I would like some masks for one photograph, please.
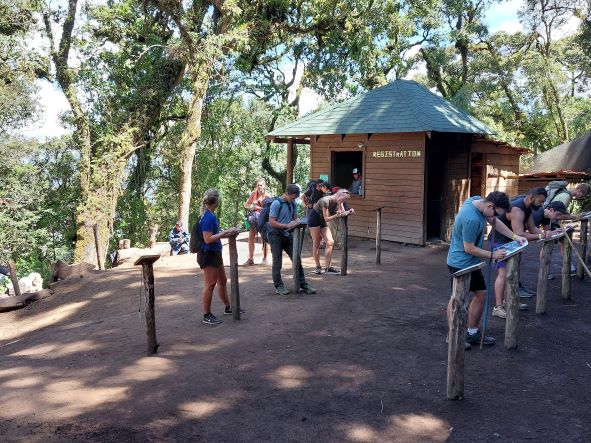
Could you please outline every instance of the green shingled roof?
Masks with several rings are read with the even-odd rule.
[[[394,82],[347,101],[337,104],[329,109],[311,114],[271,132],[268,136],[301,136],[335,134],[422,132],[433,131],[457,133],[490,134],[495,133],[484,124],[441,97],[431,92],[423,86],[413,80],[395,80]]]

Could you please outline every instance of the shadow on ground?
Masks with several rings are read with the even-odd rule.
[[[591,290],[589,281],[572,280],[572,301],[560,300],[560,279],[550,281],[547,315],[535,315],[535,298],[528,301],[531,310],[520,315],[519,350],[507,353],[502,346],[504,321],[493,317],[488,324],[498,343],[491,348],[466,353],[466,400],[454,402],[445,399],[446,351],[445,306],[450,295],[445,247],[421,248],[387,244],[379,267],[375,267],[371,241],[352,241],[348,277],[307,275],[318,294],[280,297],[274,294],[268,264],[240,269],[240,288],[245,315],[239,323],[226,316],[224,324],[214,328],[202,324],[199,295],[203,283],[194,263],[195,256],[167,257],[156,263],[156,314],[159,355],[146,357],[145,323],[139,310],[140,269],[131,267],[97,273],[82,279],[64,282],[53,297],[37,302],[20,311],[2,314],[0,333],[0,431],[4,441],[218,441],[345,442],[422,441],[517,441],[527,439],[549,441],[588,441],[591,431],[591,352],[590,345]],[[535,245],[528,249],[522,261],[522,280],[530,287],[536,283],[538,250]],[[290,286],[290,261],[285,257],[284,281]],[[212,311],[221,316],[223,307],[216,297]],[[313,263],[305,252],[304,268],[313,270]],[[553,266],[558,270],[559,256],[555,252]],[[240,253],[243,259],[246,245],[239,243]]]

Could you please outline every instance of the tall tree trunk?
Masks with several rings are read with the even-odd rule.
[[[196,150],[196,146],[201,136],[201,120],[204,100],[207,92],[209,81],[209,65],[206,69],[196,69],[192,83],[193,94],[190,107],[187,118],[187,125],[181,137],[180,146],[181,146],[180,161],[179,195],[178,212],[178,219],[182,221],[185,227],[189,227],[189,216],[191,197],[193,164]]]

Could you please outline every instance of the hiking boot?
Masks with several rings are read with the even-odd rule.
[[[316,290],[306,282],[300,284],[300,289],[307,294],[315,294],[316,292]]]
[[[340,275],[341,272],[335,268],[333,267],[329,267],[325,269],[325,274],[334,275]]]
[[[247,261],[242,264],[242,266],[253,266],[255,264],[253,259],[250,259],[250,257]]]
[[[531,292],[525,288],[521,287],[518,292],[519,293],[519,297],[524,298],[531,298],[536,294]]]
[[[222,323],[224,321],[220,320],[212,314],[210,313],[206,314],[205,314],[203,318],[203,323],[210,325],[218,325]]]
[[[464,349],[466,350],[470,350],[471,348],[471,344],[466,341],[464,342],[465,346]],[[449,344],[449,338],[450,337],[446,336],[445,341],[446,344]]]
[[[314,273],[317,274],[321,274],[323,273],[322,268],[318,266],[317,268],[316,266]]]
[[[506,312],[505,308],[502,306],[495,306],[493,309],[492,316],[499,317],[497,318],[505,319],[507,315]]]
[[[276,293],[280,295],[288,295],[291,291],[282,283],[275,288]]]
[[[519,306],[519,311],[526,311],[530,308],[529,307],[528,305],[524,303],[520,303]]]
[[[226,306],[224,310],[224,315],[232,315],[233,312],[231,306]],[[244,309],[240,308],[239,310],[240,314],[244,314],[246,311]]]
[[[261,262],[261,264],[267,264],[268,262],[266,258],[263,258]]]
[[[472,344],[479,345],[481,340],[481,332],[479,331],[474,334],[471,334],[467,333],[466,336],[466,341],[470,344]],[[492,345],[495,343],[495,339],[493,337],[489,336],[484,336],[483,345]]]

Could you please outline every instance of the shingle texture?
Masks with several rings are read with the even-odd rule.
[[[534,157],[532,163],[520,173],[524,174],[530,174],[552,172],[565,172],[569,171],[578,172],[586,172],[591,173],[591,130],[570,142],[562,144]]]
[[[431,92],[423,86],[413,80],[397,80],[389,84],[371,91],[363,95],[335,105],[329,109],[311,114],[295,122],[274,130],[269,135],[274,136],[322,135],[335,134],[384,133],[417,132],[436,131],[458,133],[491,134],[495,132],[484,124],[441,97]]]

